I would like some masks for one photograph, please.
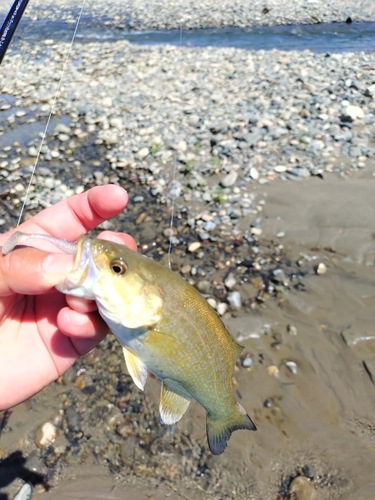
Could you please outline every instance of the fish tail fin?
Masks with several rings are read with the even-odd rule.
[[[238,402],[233,408],[232,412],[229,416],[216,420],[212,419],[207,416],[207,438],[210,451],[215,455],[219,455],[225,450],[228,441],[233,431],[240,429],[245,429],[254,431],[257,430],[254,423],[241,405]]]

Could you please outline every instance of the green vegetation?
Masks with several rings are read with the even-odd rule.
[[[195,166],[195,164],[194,160],[188,160],[186,164],[184,164],[182,168],[182,172],[186,174],[190,174],[193,170]]]
[[[220,158],[216,156],[214,156],[210,159],[210,163],[212,166],[211,172],[212,174],[213,175],[218,173],[220,169]]]
[[[220,186],[218,186],[213,190],[212,195],[213,200],[220,205],[224,204],[225,200],[224,188]]]
[[[162,144],[155,142],[154,141],[151,145],[150,150],[151,155],[154,156],[161,150]]]

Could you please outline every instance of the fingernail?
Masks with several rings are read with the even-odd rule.
[[[87,314],[82,314],[75,311],[70,311],[69,315],[71,320],[72,324],[78,327],[87,325],[88,321],[88,319]]]
[[[74,262],[74,256],[63,254],[51,254],[46,257],[43,263],[42,267],[44,272],[48,274],[59,275],[66,275],[73,270]]]

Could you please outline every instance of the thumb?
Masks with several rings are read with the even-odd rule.
[[[14,250],[8,254],[0,256],[0,296],[6,296],[14,293],[27,294],[42,294],[60,283],[73,268],[74,260],[75,256],[57,253],[49,253],[39,249],[31,247],[27,247]]]

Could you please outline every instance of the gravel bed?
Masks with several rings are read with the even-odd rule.
[[[104,2],[97,0],[87,0],[85,4],[84,15],[88,17],[92,15],[105,18],[108,25],[113,25],[125,29],[159,29],[213,27],[268,25],[303,24],[343,22],[350,18],[354,21],[373,21],[375,17],[375,6],[373,0],[347,1],[337,0],[254,0],[250,2],[242,0],[225,0],[218,2],[214,0],[175,0],[167,2],[160,0],[150,0],[146,2],[138,0],[116,0],[109,2]],[[27,15],[36,18],[48,18],[54,20],[74,20],[80,5],[70,0],[63,0],[58,3],[60,8],[56,9],[56,3],[50,0],[37,0],[28,6]],[[9,4],[9,0],[1,0],[0,9],[3,10]]]

